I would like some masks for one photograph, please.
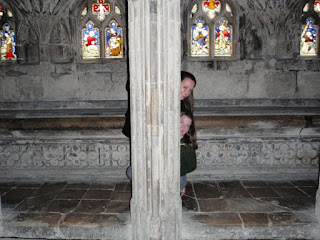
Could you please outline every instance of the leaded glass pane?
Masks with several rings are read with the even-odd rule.
[[[218,25],[215,26],[215,48],[214,55],[217,56],[231,56],[232,54],[232,26],[228,25],[228,22],[226,18],[221,18]]]
[[[11,11],[9,10],[7,11],[8,17],[13,17],[13,15]]]
[[[192,9],[191,12],[192,14],[196,13],[198,9],[198,5],[196,4],[195,4]]]
[[[229,5],[230,4],[226,4],[226,8],[227,12],[232,13],[232,11]]]
[[[82,17],[86,16],[87,12],[87,7],[86,7],[82,10],[81,15]]]
[[[320,14],[320,1],[315,1],[314,4],[314,11],[318,13],[319,16]]]
[[[211,19],[215,18],[218,13],[219,13],[221,9],[221,5],[220,1],[210,0],[208,1],[203,1],[202,6],[203,12],[205,12],[210,19]]]
[[[309,10],[309,3],[308,3],[304,6],[303,11],[306,12]]]
[[[94,25],[92,21],[88,21],[87,25],[86,23],[86,28],[82,29],[82,55],[83,59],[87,59],[98,58],[100,57],[100,44],[99,33],[99,29],[94,27]]]
[[[119,15],[121,14],[121,12],[120,8],[116,5],[115,6],[115,13]]]
[[[207,25],[205,25],[205,23],[204,19],[200,18],[199,17],[196,21],[196,25],[193,25],[191,31],[191,56],[209,56],[209,29]]]
[[[16,39],[14,31],[13,31],[8,23],[6,23],[5,25],[4,23],[2,30],[0,31],[1,43],[1,50],[0,52],[1,60],[13,60],[13,61],[17,60],[16,53]]]
[[[311,18],[308,18],[306,21],[306,25],[303,25],[301,29],[301,34],[300,51],[300,55],[305,56],[313,56],[317,55],[318,49],[318,27],[315,25],[313,25],[313,22]]]
[[[3,16],[3,9],[0,5],[0,21]]]
[[[106,28],[105,33],[106,38],[105,55],[106,58],[122,58],[123,56],[123,31],[121,27],[118,27],[118,23],[114,20],[112,20],[109,25],[110,26]]]
[[[92,5],[92,13],[95,15],[97,15],[98,20],[102,21],[106,18],[104,17],[110,13],[110,5],[109,3],[105,3],[105,0],[97,0],[97,3]]]

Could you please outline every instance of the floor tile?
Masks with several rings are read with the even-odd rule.
[[[67,184],[64,182],[60,182],[58,183],[44,183],[40,188],[39,187],[35,193],[37,195],[49,194],[53,194],[55,195],[59,193],[64,187]]]
[[[231,199],[226,199],[227,202],[230,207],[234,212],[245,213],[253,213],[274,212],[282,212],[287,211],[287,208],[281,207],[282,206],[277,206],[269,202],[262,201],[257,199],[245,198],[229,198]]]
[[[115,190],[116,191],[129,191],[127,192],[131,191],[131,189],[129,185],[131,184],[127,183],[118,183],[117,185],[116,183]]]
[[[193,184],[195,193],[197,198],[201,199],[208,198],[220,198],[223,196],[219,188],[214,185],[213,185],[206,183],[195,183]]]
[[[298,187],[298,189],[302,191],[308,195],[309,196],[313,198],[316,198],[316,194],[318,187]]]
[[[221,189],[222,192],[226,199],[227,198],[250,198],[252,197],[248,192],[246,189],[242,188],[229,188],[225,189]]]
[[[12,188],[6,187],[0,187],[0,195],[2,196],[6,193],[10,191]]]
[[[68,183],[67,185],[66,183],[65,189],[82,189],[86,190],[84,189],[89,189],[91,184],[85,183]]]
[[[107,213],[130,213],[130,203],[128,202],[112,201],[108,204],[108,205],[105,211]]]
[[[38,227],[43,226],[47,227],[48,226],[58,226],[58,224],[61,218],[61,215],[57,213],[19,213],[16,218],[15,218],[9,222],[18,225],[28,227],[36,226]]]
[[[267,183],[263,181],[242,181],[242,185],[247,188],[250,188],[263,187],[267,186]]]
[[[48,206],[48,207],[43,210],[46,212],[52,212],[65,213],[74,211],[77,206],[80,202],[80,200],[53,200]]]
[[[272,197],[282,197],[270,187],[258,187],[256,188],[247,188],[246,190],[254,197],[263,197],[267,196]]]
[[[318,187],[318,183],[317,181],[309,180],[301,180],[299,181],[291,181],[292,184],[296,186],[305,186]]]
[[[89,213],[101,213],[105,212],[105,208],[106,209],[109,202],[108,200],[82,200],[78,206],[76,208],[74,212]]]
[[[193,219],[203,224],[209,225],[224,226],[237,226],[242,225],[242,222],[238,214],[232,213],[212,213],[208,214],[198,214],[193,216]]]
[[[116,185],[115,183],[93,183],[92,185],[91,183],[90,189],[103,189],[110,190],[114,190]]]
[[[294,186],[291,182],[279,181],[281,182],[277,181],[270,181],[272,182],[267,182],[266,181],[267,185],[280,188],[284,187],[282,188],[290,187],[294,187]]]
[[[312,221],[309,218],[302,214],[289,212],[283,212],[281,213],[275,213],[269,214],[269,218],[272,223],[273,226],[284,226],[291,225],[289,226],[295,225],[299,225],[309,223]]]
[[[312,198],[260,198],[261,201],[265,201],[273,204],[277,206],[279,206],[287,208],[289,210],[294,210],[296,211],[301,210],[305,210],[309,209],[314,208],[315,204],[315,200]]]
[[[201,213],[202,212],[230,212],[231,210],[227,203],[224,199],[200,199],[198,200],[199,204]]]
[[[18,182],[17,187],[22,188],[39,188],[42,184],[43,183],[29,182],[27,183],[19,183]]]
[[[56,199],[81,199],[87,190],[83,190],[69,189],[65,189],[61,191],[56,197]]]
[[[234,181],[219,181],[218,184],[220,188],[243,188],[243,186],[240,181],[236,181],[238,180]]]
[[[195,212],[199,211],[199,209],[197,201],[195,198],[187,195],[186,195],[182,197],[182,209],[186,211],[195,211]]]
[[[0,188],[11,188],[17,185],[17,183],[13,182],[0,182]]]
[[[119,192],[115,191],[112,193],[111,200],[116,201],[122,201],[129,202],[131,198],[131,192]]]
[[[288,198],[293,197],[291,198],[307,197],[309,196],[305,193],[301,191],[297,188],[279,188],[274,187],[273,189],[282,197]]]
[[[69,226],[69,227],[76,226],[82,226],[86,227],[89,226],[96,227],[101,226],[99,227],[106,226],[116,226],[120,224],[121,224],[121,220],[116,216],[118,215],[94,214],[73,213],[69,213],[65,218],[60,224],[60,227]]]
[[[15,188],[17,189],[13,189],[5,194],[1,197],[2,201],[2,203],[15,204],[21,203],[25,198],[29,197],[36,191],[35,189],[25,188]]]
[[[268,214],[264,213],[241,213],[240,215],[243,221],[245,227],[246,226],[268,226],[270,223],[268,218]]]
[[[91,189],[89,190],[84,194],[83,199],[97,199],[95,200],[102,199],[110,199],[112,194],[112,190],[93,189],[92,191]]]
[[[45,196],[38,196],[26,198],[16,209],[15,207],[15,211],[32,212],[40,212],[44,210],[50,203],[53,199],[53,196],[51,197],[47,195]]]

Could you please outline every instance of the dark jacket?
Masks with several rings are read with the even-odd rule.
[[[188,145],[185,144],[183,139],[181,140],[180,155],[180,176],[183,176],[195,170],[197,166],[197,163],[195,150],[192,146]]]

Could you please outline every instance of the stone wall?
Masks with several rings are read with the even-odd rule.
[[[262,177],[268,179],[317,178],[319,155],[320,80],[319,76],[320,64],[319,58],[299,58],[299,30],[303,20],[302,8],[307,1],[278,1],[254,0],[226,1],[232,6],[236,28],[235,56],[231,59],[195,59],[188,56],[189,43],[188,12],[193,1],[181,1],[182,69],[194,73],[198,81],[194,92],[195,100],[199,143],[198,156],[198,169],[189,177],[195,179],[218,178],[239,178],[254,179]],[[129,142],[121,133],[120,129],[127,106],[128,54],[126,49],[124,59],[113,59],[86,62],[80,59],[79,39],[79,14],[84,1],[71,0],[65,1],[36,1],[0,0],[0,5],[11,9],[16,20],[18,63],[0,63],[0,180],[42,180],[125,180],[124,170],[129,163]],[[118,1],[125,19],[127,10],[124,1]]]

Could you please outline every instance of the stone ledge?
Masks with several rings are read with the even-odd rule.
[[[127,109],[128,105],[126,100],[98,100],[94,101],[41,101],[19,102],[0,102],[0,118],[10,118],[14,119],[25,118],[65,118],[96,117],[123,117]],[[304,115],[309,116],[320,115],[320,99],[195,99],[195,116],[256,116],[289,115]]]

